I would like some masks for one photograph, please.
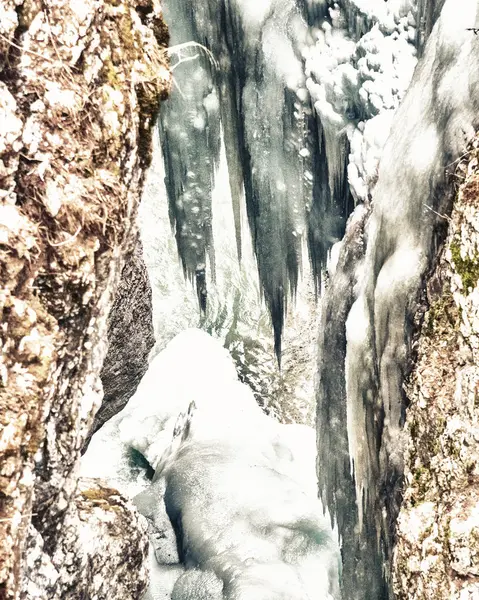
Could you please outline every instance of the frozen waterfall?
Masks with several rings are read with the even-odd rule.
[[[256,397],[261,403],[272,388],[264,352],[257,347],[269,336],[267,315],[262,310],[262,295],[273,324],[275,352],[279,359],[284,345],[282,365],[285,370],[289,347],[309,330],[318,328],[312,308],[303,322],[297,319],[297,301],[311,307],[313,294],[303,292],[307,277],[316,294],[323,290],[326,267],[332,277],[348,215],[358,206],[353,221],[363,222],[378,175],[378,163],[396,111],[409,84],[433,16],[430,4],[411,0],[348,0],[338,3],[315,0],[209,0],[193,7],[189,0],[165,0],[165,17],[170,26],[174,87],[170,100],[163,105],[159,125],[171,225],[175,231],[176,244],[187,279],[196,284],[196,299],[203,313],[199,324],[220,338],[224,335],[211,324],[234,323],[233,329],[223,337],[227,346],[233,336],[241,347],[241,370],[258,369],[254,377],[241,380],[255,384]],[[322,496],[341,532],[344,555],[349,554],[351,565],[357,555],[358,536],[350,516],[357,513],[347,434],[348,415],[345,407],[336,415],[338,377],[328,388],[328,394],[320,400],[319,435],[320,452],[327,451],[320,464]],[[371,589],[379,599],[384,582],[381,563],[375,550],[369,564],[372,569]],[[327,358],[328,382],[343,369],[345,350],[333,350]],[[342,295],[331,309],[331,319],[348,314],[352,291],[340,287]],[[292,384],[280,405],[294,405],[300,385]],[[209,320],[215,306],[222,306],[221,319]],[[332,476],[338,461],[344,477],[340,480]],[[227,282],[224,286],[225,254],[229,254]],[[351,264],[351,276],[344,279],[353,285],[355,270]],[[320,343],[328,328],[328,322],[320,330]],[[361,254],[358,248],[350,253],[351,261]],[[253,327],[252,308],[260,328]],[[163,269],[157,272],[165,286]],[[377,540],[373,529],[365,534]],[[165,327],[172,325],[165,312]],[[217,185],[227,172],[227,182]],[[310,385],[315,375],[308,370]],[[229,211],[228,224],[224,220],[225,211]],[[247,352],[253,339],[254,352]],[[349,572],[349,589],[354,578]],[[243,273],[241,282],[234,273]]]
[[[366,600],[389,597],[388,566],[394,543],[394,527],[401,500],[403,481],[403,461],[402,432],[406,408],[405,384],[413,353],[413,336],[424,309],[423,292],[425,279],[433,266],[446,231],[453,190],[452,174],[455,162],[461,157],[479,125],[479,41],[470,29],[477,26],[479,14],[476,0],[461,3],[460,11],[454,0],[445,2],[440,18],[433,29],[404,100],[394,116],[389,138],[382,152],[377,184],[374,189],[371,204],[357,208],[349,223],[342,243],[335,275],[323,300],[320,331],[319,384],[317,400],[318,464],[327,466],[318,470],[321,494],[324,503],[336,517],[343,540],[343,597],[347,600]]]
[[[161,113],[160,127],[171,218],[185,274],[195,280],[200,306],[204,309],[207,301],[206,266],[215,274],[214,238],[212,228],[211,198],[223,135],[228,165],[238,258],[241,258],[241,202],[244,194],[248,222],[262,290],[274,327],[276,354],[280,357],[284,318],[289,299],[295,295],[302,264],[303,243],[307,244],[314,281],[318,291],[330,247],[342,237],[346,220],[356,202],[365,200],[377,175],[378,158],[388,133],[392,115],[408,85],[416,62],[419,9],[414,2],[347,2],[336,4],[321,1],[269,0],[209,0],[193,8],[189,0],[165,1],[165,18],[170,23],[174,88]]]
[[[478,37],[467,29],[477,26],[477,1],[465,0],[459,13],[452,0],[241,0],[163,0],[171,34],[172,96],[162,107],[155,148],[140,215],[143,242],[153,289],[156,345],[148,373],[127,407],[95,436],[82,464],[86,474],[102,476],[133,498],[150,525],[152,578],[148,599],[300,599],[384,600],[390,596],[388,569],[402,484],[401,432],[405,408],[404,389],[421,290],[444,233],[451,189],[446,170],[459,156],[478,124]],[[311,426],[316,375],[317,439]],[[313,473],[317,445],[317,480]]]

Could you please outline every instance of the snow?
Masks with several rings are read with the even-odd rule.
[[[261,25],[271,11],[273,3],[273,0],[235,0],[236,8],[241,14],[249,31],[254,30]]]
[[[183,411],[187,410],[190,402],[194,400],[196,405],[203,408],[210,406],[221,408],[221,394],[228,390],[232,396],[230,410],[234,408],[233,402],[237,400],[234,389],[238,385],[236,370],[226,350],[214,339],[200,330],[190,329],[184,331],[174,338],[167,346],[151,363],[149,369],[140,383],[138,390],[128,404],[130,416],[119,425],[120,436],[123,442],[141,452],[155,469],[166,448],[170,444],[177,417]],[[180,365],[187,375],[179,376]],[[158,382],[162,382],[159,390]],[[254,398],[250,401],[255,405]]]
[[[378,2],[356,2],[355,7],[372,19],[373,26],[357,40],[354,36],[355,32],[345,27],[345,16],[338,7],[333,13],[333,29],[327,21],[323,25],[324,35],[320,35],[315,45],[303,51],[308,87],[317,113],[326,132],[326,150],[330,175],[330,188],[333,195],[335,183],[340,180],[344,162],[347,158],[342,147],[341,137],[346,131],[351,147],[347,168],[351,190],[356,201],[365,201],[373,188],[380,155],[388,135],[393,112],[399,104],[410,82],[416,63],[414,40],[410,39],[409,30],[403,31],[400,18],[406,8],[399,3],[395,8],[382,1]],[[383,26],[392,19],[392,25]],[[370,122],[376,120],[373,126]]]
[[[152,534],[152,583],[148,598],[152,600],[171,598],[179,600],[200,596],[204,588],[213,598],[270,600],[274,598],[331,600],[338,598],[339,557],[338,548],[317,496],[315,469],[315,430],[303,425],[283,425],[265,415],[256,403],[250,389],[238,381],[234,363],[219,342],[201,330],[189,329],[176,336],[152,362],[135,395],[124,410],[103,427],[93,438],[82,463],[82,476],[101,476],[127,494],[141,493],[136,500],[138,508],[149,520],[152,531],[164,532],[159,537]],[[143,454],[156,471],[153,484],[128,469],[124,451],[132,447]]]

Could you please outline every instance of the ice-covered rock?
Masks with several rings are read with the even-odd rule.
[[[321,336],[320,384],[318,398],[318,436],[320,465],[337,448],[341,449],[329,464],[329,469],[318,471],[323,500],[336,516],[344,541],[344,598],[384,598],[392,580],[384,578],[384,564],[390,566],[393,546],[393,529],[401,500],[404,444],[407,438],[403,430],[406,406],[406,395],[403,385],[410,366],[412,336],[420,316],[420,297],[424,279],[435,259],[444,231],[451,200],[452,182],[448,176],[452,165],[463,153],[478,126],[479,93],[477,64],[479,56],[479,40],[468,28],[477,22],[477,1],[464,2],[460,12],[453,1],[446,2],[418,64],[410,87],[394,116],[390,134],[382,155],[369,218],[360,229],[353,220],[342,246],[339,261],[330,289],[323,301],[323,326],[326,333]],[[361,249],[356,268],[347,259],[357,248]]]

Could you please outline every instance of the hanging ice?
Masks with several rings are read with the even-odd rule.
[[[299,275],[301,243],[307,239],[317,290],[330,247],[342,237],[345,220],[357,202],[351,226],[361,232],[368,214],[368,204],[377,179],[379,159],[397,108],[404,95],[439,3],[409,0],[346,0],[338,3],[309,0],[208,0],[193,7],[189,0],[167,0],[167,18],[174,34],[172,43],[181,48],[192,39],[211,51],[218,66],[198,47],[176,55],[175,78],[179,109],[172,105],[163,116],[164,149],[172,219],[186,274],[196,279],[200,305],[205,303],[204,266],[215,266],[211,235],[211,191],[222,125],[233,201],[238,258],[241,254],[240,203],[244,191],[252,240],[265,299],[274,322],[276,351],[280,353],[284,313],[289,295],[294,292]],[[357,423],[363,419],[360,402],[353,409],[344,403],[348,393],[374,403],[375,390],[367,355],[361,368],[348,362],[349,373],[363,373],[345,381],[346,339],[345,321],[360,289],[355,288],[363,261],[363,239],[359,233],[354,245],[339,256],[332,286],[333,301],[325,304],[326,321],[321,331],[322,349],[319,443],[323,467],[320,472],[324,500],[337,517],[345,552],[350,597],[365,590],[363,571],[354,572],[357,552],[368,557],[364,564],[370,569],[371,599],[387,593],[380,562],[365,539],[377,540],[377,524],[364,519],[362,533],[358,536],[363,498],[368,515],[376,514],[368,503],[368,494],[377,473],[375,437],[369,422],[364,441]],[[368,326],[360,317],[371,307],[358,303],[348,324],[348,337],[352,349],[368,337]],[[202,74],[198,85],[194,84],[196,72]],[[337,405],[330,399],[340,397]]]
[[[284,315],[289,295],[294,295],[299,275],[302,243],[307,242],[314,277],[318,291],[330,246],[342,237],[345,221],[355,201],[364,201],[376,181],[380,147],[386,138],[390,120],[409,82],[416,61],[417,22],[424,23],[424,9],[411,0],[392,2],[355,0],[332,5],[322,1],[276,0],[209,0],[193,8],[189,0],[165,0],[165,12],[172,34],[175,89],[162,111],[161,126],[171,218],[186,275],[196,280],[200,305],[204,308],[206,300],[205,268],[215,268],[211,222],[211,194],[218,157],[221,122],[228,162],[238,253],[241,258],[240,203],[244,191],[251,235],[264,296],[273,321],[276,351],[280,355]],[[204,47],[184,46],[193,40]]]
[[[166,18],[172,25],[172,45],[180,47],[191,39],[209,48],[217,63],[217,68],[202,49],[190,51],[198,55],[196,60],[174,59],[176,89],[162,113],[161,124],[171,216],[175,226],[179,251],[188,276],[196,276],[201,305],[205,302],[204,270],[208,250],[212,252],[210,199],[220,135],[218,115],[221,119],[228,162],[236,228],[238,258],[241,254],[240,202],[244,190],[250,229],[264,295],[274,325],[276,350],[279,358],[284,317],[288,296],[295,293],[300,268],[302,240],[307,237],[311,242],[315,277],[319,279],[329,245],[341,236],[345,217],[344,203],[336,201],[324,187],[317,167],[321,164],[317,127],[310,107],[301,52],[308,40],[308,29],[300,10],[292,0],[264,2],[227,2],[223,0],[211,0],[192,10],[189,1],[166,2]],[[214,260],[211,254],[210,261],[214,269]]]
[[[334,276],[324,298],[320,345],[318,404],[317,414],[319,463],[328,467],[318,471],[322,499],[337,519],[343,542],[343,600],[375,600],[390,597],[388,571],[394,540],[394,526],[400,503],[403,471],[402,429],[405,412],[405,382],[410,364],[412,338],[424,279],[437,256],[450,207],[452,182],[447,171],[460,156],[479,125],[479,81],[478,77],[479,41],[468,28],[478,22],[477,0],[464,1],[459,11],[454,0],[448,0],[433,30],[406,96],[394,116],[390,135],[382,153],[377,184],[374,190],[371,205],[356,212],[348,225]]]

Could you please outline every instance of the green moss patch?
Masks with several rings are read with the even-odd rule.
[[[450,246],[452,258],[456,271],[460,276],[465,291],[475,288],[479,279],[479,256],[475,255],[473,259],[468,257],[462,258],[460,250],[460,243],[455,239]]]

